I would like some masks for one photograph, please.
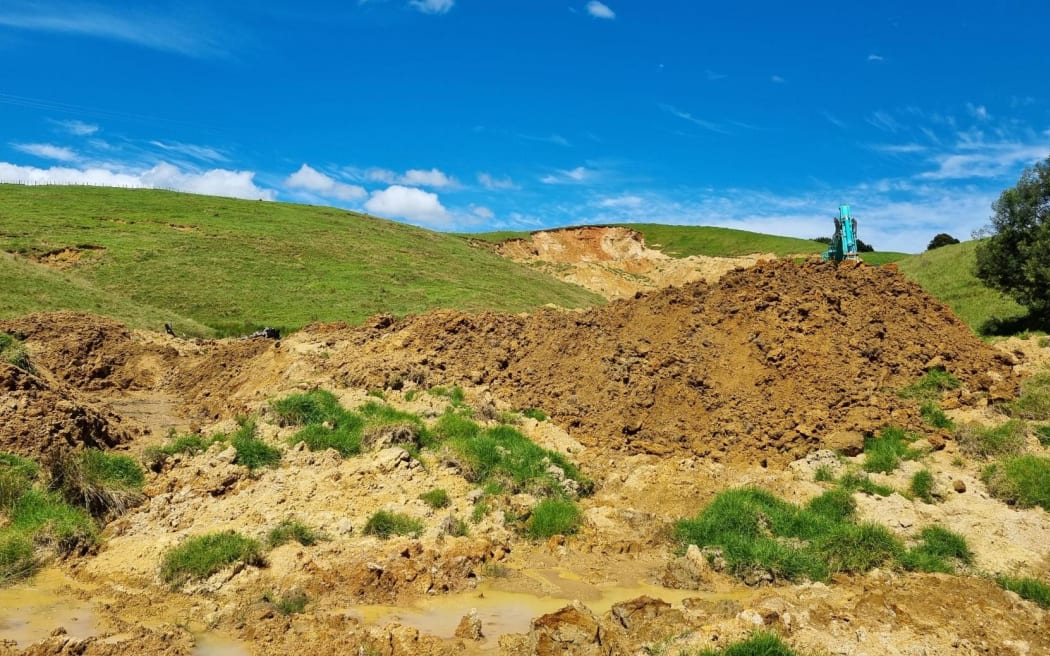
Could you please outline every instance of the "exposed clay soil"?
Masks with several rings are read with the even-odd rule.
[[[442,311],[401,319],[377,316],[362,326],[314,324],[278,342],[262,339],[191,341],[128,329],[107,319],[76,313],[40,314],[0,323],[0,330],[23,335],[37,374],[0,365],[0,448],[40,457],[58,446],[115,446],[135,454],[163,441],[167,430],[231,431],[237,414],[258,413],[260,437],[283,450],[281,467],[248,473],[222,445],[196,456],[175,456],[149,476],[144,503],[108,525],[99,552],[53,564],[71,581],[60,595],[92,607],[95,627],[88,637],[44,633],[29,644],[0,644],[0,654],[198,654],[212,631],[249,653],[504,654],[592,654],[669,653],[725,644],[760,626],[774,628],[800,649],[839,654],[1050,654],[1050,615],[979,574],[1047,575],[1050,564],[1050,516],[1042,509],[1015,510],[990,497],[979,479],[980,462],[960,461],[956,443],[920,424],[916,403],[898,398],[896,390],[941,365],[964,383],[943,400],[956,418],[990,414],[989,402],[1010,398],[1036,352],[1013,345],[998,350],[975,338],[949,310],[889,268],[772,262],[731,272],[714,284],[696,282],[577,312],[546,310],[529,315],[470,314]],[[891,423],[919,430],[934,450],[921,464],[934,474],[936,503],[856,494],[861,514],[909,539],[934,522],[966,534],[976,555],[975,568],[958,576],[874,572],[821,584],[744,585],[674,552],[667,529],[728,487],[758,485],[803,503],[827,488],[812,480],[817,465],[840,462],[819,449],[859,450],[863,434]],[[287,445],[293,428],[278,425],[266,402],[292,391],[324,385],[350,409],[372,398],[364,390],[382,389],[389,403],[432,420],[449,402],[424,392],[434,386],[462,385],[477,418],[529,407],[544,409],[552,421],[519,420],[528,437],[575,460],[596,484],[594,495],[580,499],[584,520],[579,534],[535,543],[515,532],[502,512],[483,513],[464,538],[448,535],[447,516],[470,517],[478,494],[453,462],[425,454],[423,465],[399,447],[379,448],[350,460]],[[259,539],[284,518],[294,516],[329,537],[311,548],[291,543],[270,551],[266,568],[230,568],[204,581],[171,591],[157,576],[162,553],[191,535],[232,528]],[[365,520],[376,508],[408,513],[425,524],[420,537],[383,540],[361,534]],[[469,609],[501,596],[526,623],[505,635],[487,618],[470,620]],[[468,615],[457,632],[405,617],[412,608],[440,609],[446,603]],[[281,615],[263,595],[301,589],[310,600],[305,614]],[[438,486],[449,491],[451,507],[433,511],[417,497]],[[500,510],[527,512],[536,499],[519,495],[500,499]],[[916,463],[879,481],[903,490]]]

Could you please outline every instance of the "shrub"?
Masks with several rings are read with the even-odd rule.
[[[936,404],[932,402],[927,402],[921,406],[920,413],[925,422],[932,427],[940,429],[950,429],[954,428],[954,424]]]
[[[1013,503],[1023,507],[1040,506],[1050,512],[1050,458],[1027,455],[1005,460],[987,467],[982,474],[982,478],[986,483],[991,494],[1009,503]]]
[[[748,639],[728,646],[722,649],[706,649],[699,652],[696,656],[797,656],[797,653],[787,646],[775,633],[766,631],[759,631],[752,634]]]
[[[1021,384],[1021,394],[1009,407],[1011,413],[1020,418],[1035,420],[1050,420],[1050,371],[1044,371],[1029,378]]]
[[[1011,420],[998,426],[987,427],[974,423],[967,424],[959,428],[955,437],[961,450],[967,454],[986,458],[994,456],[1015,455],[1023,452],[1025,447],[1026,427],[1025,422],[1021,420]]]
[[[960,387],[961,383],[956,377],[941,368],[932,368],[921,379],[901,389],[899,395],[904,398],[915,399],[924,402],[929,402],[938,400],[944,391]]]
[[[51,548],[63,555],[88,549],[97,542],[97,527],[85,510],[69,505],[59,493],[30,489],[24,493],[15,501],[10,510],[11,527],[24,535],[31,536],[35,543]]]
[[[557,535],[569,535],[577,531],[581,518],[581,513],[577,505],[572,500],[556,499],[547,499],[540,502],[533,510],[528,524],[527,532],[530,537],[540,539],[547,538]]]
[[[420,495],[419,498],[425,502],[429,506],[434,509],[438,509],[447,507],[451,504],[451,500],[446,490],[442,488],[436,488]]]
[[[934,503],[932,492],[934,481],[932,474],[929,470],[924,469],[915,473],[912,478],[910,484],[910,490],[915,497],[927,503]]]
[[[363,531],[367,535],[373,535],[385,540],[394,535],[410,535],[417,538],[423,529],[423,523],[419,520],[400,513],[385,511],[376,511],[367,521]]]
[[[908,435],[902,429],[895,427],[885,427],[878,436],[867,436],[864,440],[864,447],[865,459],[863,465],[864,471],[873,472],[890,473],[898,467],[901,460],[914,459],[919,454],[907,446],[906,441]]]
[[[109,453],[96,449],[88,449],[81,451],[67,451],[57,454],[49,464],[52,486],[59,490],[70,503],[84,507],[93,515],[100,518],[118,515],[141,502],[144,498],[142,490],[145,480],[144,472],[135,460],[126,455]]]
[[[293,541],[305,546],[312,546],[323,540],[324,536],[300,521],[290,518],[283,520],[267,534],[267,543],[269,547],[274,548]]]
[[[1016,593],[1023,598],[1032,601],[1038,605],[1045,609],[1050,609],[1050,585],[1038,579],[1025,577],[1021,578],[1001,576],[996,579],[1000,587]]]
[[[160,573],[162,580],[176,588],[187,581],[204,579],[235,563],[256,566],[265,566],[261,544],[232,531],[204,535],[189,539],[180,546],[170,549],[162,560]]]
[[[32,541],[22,532],[15,530],[0,530],[0,587],[31,575],[37,566]]]

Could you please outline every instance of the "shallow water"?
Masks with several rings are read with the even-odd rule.
[[[46,638],[56,629],[63,628],[70,637],[81,639],[95,634],[97,620],[90,602],[80,599],[76,594],[77,586],[60,571],[51,569],[40,572],[29,581],[0,589],[0,640],[13,640],[19,648]]]

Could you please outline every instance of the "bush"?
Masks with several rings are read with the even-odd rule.
[[[434,509],[446,508],[451,504],[451,500],[446,490],[442,488],[436,488],[420,495],[419,498],[425,502],[429,506]]]
[[[162,561],[160,573],[162,580],[176,588],[187,581],[204,579],[235,563],[256,566],[265,566],[261,544],[232,531],[204,535],[189,539],[183,544],[168,551]]]
[[[1005,460],[987,467],[982,474],[982,478],[986,483],[991,494],[1007,502],[1025,507],[1040,506],[1050,512],[1050,458],[1026,455]]]
[[[267,544],[271,549],[293,541],[305,546],[312,546],[323,540],[324,536],[300,521],[290,518],[286,518],[267,534]]]
[[[926,423],[934,428],[950,430],[954,428],[954,424],[934,402],[923,403],[920,409],[920,414]]]
[[[933,503],[932,488],[933,490],[934,480],[932,474],[929,470],[924,469],[915,473],[911,479],[910,490],[915,497],[927,503]]]
[[[988,286],[1006,293],[1028,309],[1033,317],[1045,318],[1050,315],[1050,298],[1045,291],[1050,288],[1050,219],[1046,210],[1050,197],[1050,157],[1045,161],[1037,163],[1023,172],[1016,186],[1005,190],[992,206],[995,213],[988,231],[991,236],[977,244],[975,275]]]
[[[1021,386],[1021,394],[1009,407],[1012,414],[1025,419],[1040,420],[1050,420],[1050,370],[1032,376],[1023,382]]]
[[[404,514],[385,511],[376,511],[367,521],[363,531],[367,535],[373,535],[385,540],[394,535],[410,535],[417,538],[423,529],[423,523],[419,520],[408,516]]]
[[[1024,451],[1026,435],[1026,424],[1021,420],[1011,420],[998,426],[987,427],[974,423],[964,425],[957,431],[956,438],[961,450],[968,454],[985,458],[994,456],[1015,455]]]
[[[915,399],[924,402],[936,402],[944,391],[960,387],[961,383],[957,378],[943,369],[934,367],[927,372],[921,379],[902,389],[898,394],[903,398]]]
[[[572,500],[554,499],[547,499],[540,502],[533,510],[528,523],[527,533],[530,537],[538,539],[548,538],[557,535],[567,535],[577,532],[581,518],[581,513],[577,505]]]
[[[59,493],[29,489],[14,502],[9,512],[12,529],[32,538],[35,543],[53,549],[63,555],[78,551],[85,551],[96,544],[98,531],[96,526],[86,511],[68,504]]]
[[[1050,585],[1038,579],[1032,578],[1020,578],[1001,576],[996,579],[997,583],[1003,588],[1016,593],[1023,598],[1032,601],[1044,609],[1050,609]]]
[[[67,451],[57,454],[49,464],[52,486],[59,490],[70,503],[84,507],[94,516],[101,518],[119,515],[141,502],[144,498],[142,490],[145,480],[144,472],[135,460],[126,455],[107,453],[97,449],[88,449],[81,451]]]
[[[6,585],[27,577],[34,572],[37,566],[32,541],[22,532],[10,529],[0,530],[0,586]]]
[[[948,245],[958,244],[960,241],[949,234],[945,233],[939,233],[931,240],[927,246],[927,250],[932,250]]]
[[[873,472],[890,473],[896,469],[902,460],[914,459],[920,454],[909,448],[906,443],[908,436],[902,429],[895,427],[885,427],[878,436],[867,436],[864,440],[864,447],[865,459],[863,465],[864,471]]]

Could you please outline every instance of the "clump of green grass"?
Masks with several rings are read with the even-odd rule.
[[[170,549],[163,557],[160,573],[162,580],[176,588],[191,580],[204,579],[237,562],[253,566],[265,566],[261,543],[232,531],[201,535],[188,540],[181,545]]]
[[[280,613],[287,616],[295,614],[299,614],[303,612],[309,600],[307,594],[298,588],[281,593],[265,593],[262,600],[269,603]]]
[[[920,408],[920,415],[927,424],[935,428],[950,430],[954,428],[954,424],[940,408],[936,403],[930,402],[926,402]]]
[[[235,464],[242,465],[253,471],[263,467],[276,467],[281,458],[281,451],[260,439],[256,435],[256,423],[252,418],[240,421],[240,427],[230,436],[221,435],[216,438],[222,440],[228,439],[236,451]]]
[[[1041,446],[1050,446],[1050,425],[1043,425],[1035,428],[1036,436],[1038,441]]]
[[[970,565],[973,561],[973,554],[963,536],[937,525],[924,527],[919,536],[921,542],[901,556],[901,561],[905,568],[912,571],[954,573],[956,564]]]
[[[890,473],[896,469],[902,460],[908,460],[916,458],[920,453],[907,446],[910,436],[903,430],[897,427],[885,427],[878,436],[867,436],[864,440],[864,447],[865,459],[863,465],[864,471],[873,472]]]
[[[939,399],[943,392],[960,387],[961,383],[956,377],[941,368],[932,368],[921,379],[901,389],[899,395],[903,398],[915,399],[921,402],[934,402]]]
[[[1012,414],[1021,418],[1033,420],[1050,420],[1050,371],[1044,371],[1030,377],[1022,383],[1020,396],[1010,404],[1009,409]]]
[[[1038,579],[1027,577],[1017,577],[999,576],[996,581],[1000,587],[1016,593],[1024,599],[1032,601],[1044,609],[1050,609],[1050,585]]]
[[[323,535],[302,522],[292,518],[286,518],[267,534],[267,544],[271,549],[293,541],[305,546],[312,546],[325,539]]]
[[[144,472],[137,462],[127,455],[109,453],[96,449],[87,449],[82,451],[68,451],[57,454],[50,462],[51,485],[62,492],[63,496],[71,503],[85,508],[93,515],[100,518],[118,516],[145,499],[142,490],[145,480]]]
[[[819,482],[834,482],[835,480],[834,471],[832,467],[828,465],[821,465],[814,471],[814,481]]]
[[[39,490],[34,488],[26,491],[14,502],[9,512],[10,528],[32,538],[35,543],[50,548],[63,555],[79,551],[85,551],[97,543],[98,530],[90,515],[83,509],[70,505],[59,493]]]
[[[27,577],[36,570],[38,563],[35,557],[33,543],[23,532],[10,529],[1,529],[0,534],[0,586],[8,584]]]
[[[537,539],[549,538],[555,535],[567,535],[577,532],[581,519],[581,512],[575,502],[567,499],[557,499],[553,498],[541,501],[533,510],[527,525],[527,532],[530,537]]]
[[[446,508],[451,504],[451,500],[446,490],[442,488],[436,488],[424,493],[419,496],[427,505],[434,509]]]
[[[30,488],[38,476],[39,468],[37,464],[32,461],[10,453],[0,452],[0,511],[8,511],[21,496]]]
[[[1027,455],[1022,455],[989,465],[982,473],[982,477],[992,495],[1012,504],[1016,504],[1023,507],[1040,506],[1050,512],[1050,458]]]
[[[914,473],[910,482],[910,490],[915,497],[931,505],[934,501],[932,493],[934,482],[932,473],[927,468]]]
[[[410,535],[417,538],[423,529],[423,523],[419,520],[404,514],[386,511],[377,511],[370,516],[365,525],[364,530],[365,535],[373,535],[382,539],[386,539],[394,535]]]
[[[540,422],[546,421],[549,417],[543,410],[535,408],[528,408],[521,411],[521,414],[525,417],[533,419]]]
[[[843,488],[849,491],[860,491],[866,494],[885,497],[893,494],[895,490],[891,487],[875,483],[866,474],[854,473],[846,473],[839,480],[839,485]]]
[[[22,343],[13,336],[6,333],[0,332],[0,362],[5,362],[25,371],[29,372],[33,371],[28,352]]]
[[[290,395],[282,399],[271,402],[271,408],[280,421],[296,426],[302,426],[337,420],[345,411],[333,393],[319,388],[305,393]]]
[[[970,455],[987,458],[995,456],[1014,455],[1024,452],[1027,426],[1024,421],[1014,419],[994,427],[987,427],[975,423],[971,423],[961,426],[956,433],[956,439],[961,450]]]
[[[428,393],[433,396],[447,398],[455,406],[463,405],[465,401],[465,394],[461,387],[455,386],[451,388],[447,388],[442,386],[436,386],[428,390]]]
[[[744,641],[735,643],[720,649],[707,649],[697,652],[696,656],[798,656],[798,654],[782,641],[777,634],[767,631],[757,631]]]

